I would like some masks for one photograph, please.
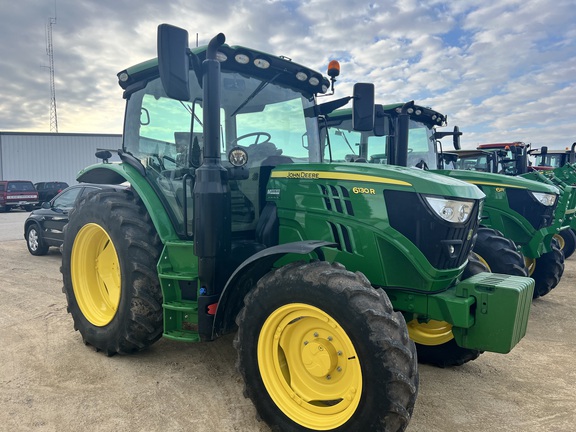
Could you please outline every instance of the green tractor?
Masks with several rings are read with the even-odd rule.
[[[517,175],[532,180],[556,186],[560,189],[562,194],[569,196],[563,218],[561,216],[561,207],[556,211],[558,219],[564,224],[553,237],[562,251],[565,259],[571,256],[576,249],[576,187],[576,170],[569,160],[574,158],[574,145],[571,151],[552,151],[552,156],[548,157],[548,150],[546,146],[541,149],[529,149],[530,145],[520,142],[496,143],[478,145],[477,150],[456,150],[444,154],[444,158],[450,166],[459,169],[483,171],[509,175]],[[535,156],[536,160],[534,164],[530,163],[529,155]]]
[[[570,257],[576,250],[576,156],[575,152],[576,142],[568,149],[564,150],[549,150],[546,146],[539,149],[532,149],[527,152],[535,159],[535,163],[531,166],[532,170],[526,173],[524,177],[529,178],[533,178],[537,176],[534,171],[540,172],[555,185],[564,190],[571,188],[574,196],[567,212],[566,222],[571,228],[563,230],[558,233],[559,239],[565,258]]]
[[[276,431],[403,431],[412,416],[418,389],[417,355],[405,321],[435,344],[437,355],[449,364],[475,359],[482,351],[507,353],[525,336],[534,284],[533,279],[483,273],[481,264],[467,260],[474,240],[484,196],[479,189],[464,182],[407,168],[329,162],[319,139],[318,115],[353,99],[356,129],[372,131],[374,122],[374,87],[370,84],[356,84],[353,96],[318,106],[316,98],[330,90],[330,79],[289,59],[238,46],[227,46],[221,33],[205,47],[189,49],[187,31],[164,24],[159,27],[157,58],[126,69],[117,75],[127,101],[120,163],[107,163],[110,153],[97,153],[104,162],[86,168],[78,174],[78,181],[130,185],[125,191],[99,190],[80,199],[65,230],[62,270],[68,309],[85,343],[108,355],[138,352],[162,337],[183,342],[208,341],[236,331],[237,366],[245,382],[245,394],[252,400],[260,417]],[[336,73],[329,69],[333,89]]]
[[[439,132],[436,127],[446,125],[446,117],[440,113],[410,102],[405,104],[377,105],[375,129],[371,131],[355,131],[351,122],[352,114],[350,109],[337,110],[319,121],[329,129],[328,138],[332,143],[334,160],[351,160],[376,164],[388,164],[420,168],[424,171],[433,172],[476,185],[486,196],[474,251],[493,272],[515,275],[528,275],[535,279],[534,299],[545,295],[558,284],[564,269],[564,256],[552,239],[562,227],[563,219],[554,217],[555,210],[564,215],[569,196],[560,195],[557,187],[516,177],[507,177],[482,171],[444,169],[443,158],[444,154],[439,140],[447,136],[453,136],[455,148],[459,148],[459,131],[456,126],[453,132]],[[522,257],[516,252],[519,247]]]

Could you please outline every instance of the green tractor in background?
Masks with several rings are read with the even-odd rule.
[[[453,132],[439,132],[435,127],[446,126],[446,118],[442,113],[410,103],[376,106],[376,122],[374,131],[355,131],[351,122],[352,114],[350,109],[337,110],[319,121],[329,131],[327,138],[339,152],[333,151],[334,160],[349,160],[371,164],[387,164],[420,168],[424,171],[436,173],[476,185],[486,196],[474,250],[493,272],[515,275],[528,275],[535,279],[534,299],[545,295],[558,284],[564,269],[564,256],[552,240],[562,227],[563,219],[569,197],[565,194],[560,195],[557,187],[516,177],[505,177],[487,172],[444,169],[443,158],[444,154],[439,140],[447,136],[453,136],[455,148],[459,148],[459,131],[456,126]],[[554,218],[555,211],[563,216]],[[519,247],[522,257],[516,252]]]
[[[455,150],[444,154],[444,159],[449,166],[458,169],[482,171],[510,175],[519,175],[530,180],[557,186],[563,194],[570,196],[562,222],[564,226],[553,236],[567,260],[576,250],[576,187],[576,168],[568,161],[574,158],[574,145],[571,151],[554,151],[549,159],[547,146],[540,149],[529,149],[530,145],[520,142],[511,143],[495,143],[479,145],[476,150]],[[536,160],[533,165],[529,159],[529,155],[534,155]],[[554,166],[545,164],[547,163],[556,165]],[[559,219],[560,210],[557,211]]]
[[[83,169],[77,177],[80,182],[131,184],[127,191],[98,191],[81,198],[65,229],[62,270],[68,309],[84,342],[109,355],[141,351],[162,337],[183,342],[209,341],[228,333],[237,332],[234,342],[247,397],[252,400],[260,417],[277,431],[401,431],[407,428],[419,389],[415,344],[410,340],[406,320],[436,342],[436,351],[443,364],[459,364],[475,358],[483,351],[507,353],[525,336],[534,284],[530,278],[484,273],[480,263],[467,260],[475,238],[484,195],[478,188],[455,179],[401,167],[329,162],[330,148],[320,145],[317,117],[354,100],[354,127],[359,130],[374,129],[374,86],[357,83],[353,96],[318,106],[317,97],[330,89],[330,81],[319,73],[286,59],[241,46],[227,46],[221,33],[205,47],[189,49],[187,31],[164,24],[158,28],[158,58],[131,67],[117,74],[127,102],[120,163],[108,163],[109,152],[98,153],[103,162]],[[336,74],[331,69],[332,91]]]
[[[531,165],[532,171],[538,171],[560,188],[565,190],[569,185],[573,190],[573,200],[569,210],[569,220],[570,229],[562,230],[559,234],[563,252],[566,258],[570,257],[576,250],[576,151],[575,153],[576,143],[573,143],[570,148],[566,148],[566,150],[554,150],[543,147],[540,149],[530,149],[528,152],[530,156],[534,157],[535,163]],[[529,171],[524,177],[531,178],[536,175]]]

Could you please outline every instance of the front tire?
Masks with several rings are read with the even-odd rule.
[[[477,234],[477,238],[474,246],[473,251],[488,267],[490,272],[518,276],[528,276],[528,271],[523,257],[517,250],[517,248],[513,241],[502,236],[500,232],[491,228],[483,227],[479,227]]]
[[[576,249],[576,234],[573,229],[568,228],[561,231],[556,235],[561,236],[563,245],[562,245],[561,249],[564,255],[564,259],[568,259],[573,254]]]
[[[562,276],[564,269],[564,257],[563,253],[557,245],[555,241],[553,241],[551,251],[544,254],[535,260],[534,272],[530,275],[535,281],[535,286],[533,298],[538,298],[548,294],[551,290],[557,286]]]
[[[145,348],[160,338],[162,333],[162,297],[156,267],[161,250],[161,243],[153,224],[141,200],[131,191],[113,191],[101,190],[82,197],[70,213],[69,221],[64,230],[64,242],[62,252],[62,271],[64,283],[63,290],[67,297],[68,311],[73,317],[75,329],[81,333],[84,341],[109,355],[117,353],[131,353]]]
[[[269,424],[273,430],[292,431],[404,431],[409,421],[414,407],[418,386],[417,362],[414,344],[410,341],[403,316],[394,310],[384,291],[374,289],[363,275],[347,271],[341,265],[318,261],[310,263],[292,263],[272,271],[260,279],[256,288],[246,296],[244,308],[237,317],[239,328],[234,344],[238,352],[238,368],[245,381],[245,393],[253,402],[261,418]]]
[[[26,230],[26,239],[27,247],[30,253],[35,256],[39,256],[46,255],[49,249],[49,245],[46,245],[42,237],[41,231],[39,227],[36,223],[32,223]]]

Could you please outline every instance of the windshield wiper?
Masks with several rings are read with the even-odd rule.
[[[282,74],[282,72],[278,72],[275,76],[268,80],[261,83],[238,107],[231,115],[231,117],[238,113],[244,106],[248,103],[259,93],[269,84],[273,82],[276,78]]]

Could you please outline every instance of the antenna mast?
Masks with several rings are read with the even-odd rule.
[[[47,26],[47,38],[46,51],[49,58],[49,67],[48,65],[50,76],[50,131],[58,133],[58,123],[57,119],[56,98],[55,90],[54,71],[54,58],[52,36],[52,27],[56,22],[56,18],[50,17]]]

